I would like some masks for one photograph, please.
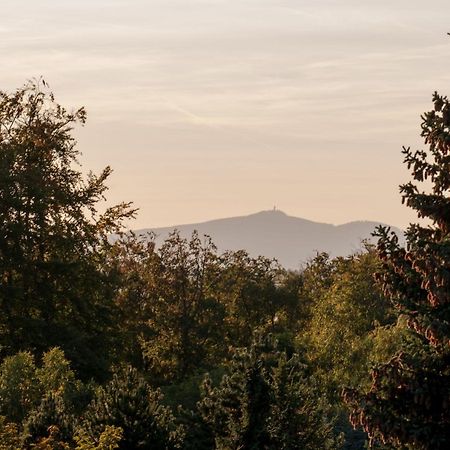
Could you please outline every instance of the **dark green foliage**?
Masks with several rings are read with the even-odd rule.
[[[170,449],[179,448],[182,437],[181,429],[176,426],[170,409],[161,404],[162,396],[159,391],[152,390],[136,370],[128,366],[121,369],[114,373],[112,380],[105,386],[98,389],[94,398],[84,414],[84,419],[80,427],[95,441],[105,429],[106,424],[119,427],[123,430],[123,437],[119,449]]]
[[[190,239],[184,239],[176,231],[156,250],[153,241],[142,241],[132,235],[117,242],[112,251],[112,264],[123,278],[123,287],[118,291],[117,302],[123,314],[124,335],[127,347],[138,363],[136,344],[141,342],[145,368],[151,375],[153,381],[159,384],[177,383],[212,369],[226,359],[228,346],[249,345],[254,328],[261,327],[274,332],[286,332],[286,325],[294,322],[298,297],[294,283],[284,285],[285,275],[275,261],[263,257],[252,258],[244,251],[234,252],[218,255],[217,250],[208,237],[201,239],[195,232]]]
[[[158,251],[158,258],[152,268],[153,282],[151,286],[153,295],[151,308],[153,313],[148,322],[153,337],[143,343],[143,353],[148,368],[156,379],[169,380],[179,380],[190,376],[202,367],[211,367],[225,352],[222,331],[225,312],[214,291],[220,271],[216,249],[207,236],[203,242],[195,232],[190,240],[184,239],[177,233],[173,233]]]
[[[276,365],[272,370],[272,406],[269,429],[272,439],[280,450],[309,449],[317,448],[326,449],[340,448],[341,437],[335,435],[333,430],[334,420],[330,407],[325,398],[318,395],[319,390],[310,377],[309,381],[305,375],[306,369],[305,364],[301,362],[299,356],[294,354],[290,359],[285,354],[281,354]]]
[[[305,367],[295,354],[289,359],[284,352],[277,352],[274,340],[270,338],[261,338],[248,350],[242,349],[236,352],[229,368],[229,374],[224,377],[219,386],[213,387],[208,377],[204,382],[202,398],[198,405],[197,424],[202,422],[201,434],[198,426],[189,437],[191,448],[195,448],[195,439],[202,438],[203,447],[199,443],[197,448],[207,448],[208,442],[215,442],[212,448],[221,449],[314,449],[321,448],[325,449],[338,448],[339,444],[332,430],[332,422],[327,415],[328,409],[305,378]]]
[[[119,284],[118,288],[115,292],[115,302],[118,308],[117,320],[120,321],[121,330],[120,337],[121,359],[136,367],[142,368],[143,364],[141,343],[154,337],[148,323],[155,314],[155,268],[158,264],[159,259],[151,235],[137,237],[134,233],[130,232],[116,241],[108,253],[108,270],[116,273]]]
[[[200,399],[201,391],[201,386],[206,373],[207,373],[214,383],[218,383],[222,378],[226,371],[226,367],[223,365],[206,372],[201,372],[177,383],[173,383],[169,385],[162,386],[161,389],[164,395],[164,403],[174,409],[181,406],[183,408],[189,410],[193,410]]]
[[[422,116],[422,135],[429,146],[429,151],[413,151],[404,148],[405,162],[412,173],[413,180],[418,183],[428,180],[431,185],[431,192],[421,191],[412,181],[400,187],[405,204],[416,210],[418,217],[428,218],[432,224],[428,227],[416,224],[409,227],[407,234],[407,250],[400,247],[396,236],[381,228],[378,233],[379,237],[378,252],[383,265],[377,277],[387,296],[391,298],[399,313],[408,317],[408,326],[416,339],[386,364],[379,366],[372,372],[373,384],[367,395],[350,390],[346,392],[347,401],[353,406],[352,419],[355,425],[362,425],[374,440],[385,442],[397,448],[426,449],[447,449],[450,445],[450,243],[449,237],[450,227],[450,104],[447,98],[435,93],[433,97],[434,109]]]
[[[36,375],[36,367],[32,355],[27,352],[21,352],[13,356],[5,358],[0,367],[0,414],[5,416],[12,422],[20,423],[39,402],[41,391],[41,387],[38,382]]]
[[[31,82],[11,95],[0,91],[0,281],[0,304],[2,311],[0,322],[0,349],[3,354],[12,354],[20,350],[43,351],[55,345],[61,346],[83,374],[93,374],[105,368],[106,346],[110,337],[108,330],[113,323],[112,290],[115,284],[102,267],[108,234],[119,229],[121,220],[133,214],[128,205],[122,204],[108,209],[101,216],[95,210],[106,189],[105,182],[111,172],[109,166],[98,176],[91,174],[85,179],[76,167],[78,154],[71,132],[75,123],[85,123],[86,114],[83,108],[70,113],[57,104],[43,82]]]
[[[58,435],[60,439],[68,443],[72,440],[74,429],[75,417],[67,411],[67,406],[62,396],[51,393],[43,398],[39,406],[30,413],[24,425],[24,433],[28,442],[37,441],[47,436],[49,427],[54,426],[58,427]]]
[[[190,377],[203,368],[211,368],[225,353],[225,345],[222,332],[225,311],[223,305],[219,303],[215,289],[220,270],[216,249],[209,238],[201,240],[195,232],[190,240],[184,239],[177,233],[173,233],[157,251],[152,240],[145,240],[130,234],[116,243],[111,254],[111,265],[121,274],[122,286],[117,295],[116,300],[123,317],[123,336],[128,352],[127,357],[132,356],[139,366],[143,366],[150,372],[152,380],[160,384],[180,381]],[[142,353],[143,361],[139,359]]]
[[[291,297],[285,296],[286,292],[281,289],[284,273],[279,265],[275,260],[264,257],[251,258],[246,251],[226,252],[221,258],[223,269],[219,280],[218,280],[221,298],[227,309],[227,335],[232,346],[245,346],[250,345],[255,328],[265,328],[269,331],[275,331],[275,327],[283,312],[284,307],[288,305]]]

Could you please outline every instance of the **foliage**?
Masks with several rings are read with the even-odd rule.
[[[106,425],[104,430],[97,439],[93,439],[82,429],[78,430],[78,431],[74,438],[77,444],[76,450],[113,450],[118,449],[123,436],[123,432],[122,428]]]
[[[413,151],[404,147],[405,162],[412,173],[413,181],[401,186],[403,201],[417,212],[419,218],[428,218],[432,225],[428,226],[416,224],[410,226],[407,233],[407,249],[400,247],[397,236],[384,227],[379,229],[378,253],[382,262],[382,268],[377,277],[386,295],[390,297],[399,313],[406,316],[409,329],[416,339],[412,341],[387,363],[379,366],[372,373],[373,384],[366,394],[350,390],[346,392],[346,399],[353,407],[352,420],[355,425],[363,425],[374,441],[379,440],[397,448],[440,449],[448,448],[450,441],[450,279],[450,200],[448,196],[450,188],[450,104],[447,98],[434,93],[434,109],[422,116],[422,135],[429,146],[429,151]],[[421,191],[414,182],[418,183],[428,181],[431,186],[431,192]]]
[[[60,348],[54,347],[44,354],[42,360],[42,367],[37,370],[37,377],[41,384],[45,392],[51,392],[56,395],[61,395],[65,397],[69,396],[71,391],[76,383],[75,375],[73,371],[70,367],[70,363],[65,357],[64,353]]]
[[[5,358],[0,368],[0,406],[4,415],[13,423],[22,425],[17,428],[20,438],[30,446],[33,442],[42,446],[46,439],[55,438],[48,435],[49,427],[56,426],[59,437],[70,443],[73,433],[76,407],[85,387],[77,379],[62,351],[56,347],[43,355],[41,367],[36,367],[33,356],[27,352],[20,352],[13,356]]]
[[[22,442],[22,438],[16,424],[8,422],[4,416],[0,416],[0,450],[10,450],[20,448]]]
[[[138,236],[131,232],[116,240],[108,253],[108,270],[117,274],[117,278],[119,283],[115,292],[115,302],[118,308],[117,320],[120,321],[121,329],[120,336],[121,358],[134,366],[142,368],[143,364],[140,342],[144,342],[154,337],[149,326],[149,321],[155,313],[155,288],[156,284],[154,267],[158,264],[158,257],[152,235],[146,235]]]
[[[263,257],[251,258],[245,251],[231,252],[220,255],[208,236],[201,239],[196,232],[188,239],[183,238],[175,231],[157,250],[151,236],[146,239],[131,234],[116,242],[111,253],[111,264],[121,275],[123,282],[115,297],[122,313],[123,335],[128,355],[134,355],[132,360],[149,372],[153,381],[159,384],[179,383],[215,367],[226,359],[228,346],[249,345],[254,328],[261,326],[276,332],[285,329],[285,324],[294,322],[298,298],[293,275],[289,285],[283,283],[287,277],[274,261]],[[144,364],[139,360],[136,345],[141,342]]]
[[[259,337],[250,349],[237,350],[231,363],[228,375],[224,376],[219,386],[213,387],[209,378],[204,381],[202,398],[198,405],[196,422],[204,425],[193,429],[193,433],[189,436],[191,448],[208,448],[227,449],[231,448],[250,449],[330,449],[339,447],[339,440],[333,435],[332,422],[327,416],[327,409],[306,380],[305,368],[296,354],[288,358],[284,352],[278,352],[272,338]]]
[[[0,343],[3,353],[10,355],[20,350],[43,351],[55,345],[62,347],[83,374],[91,375],[105,368],[105,351],[110,335],[108,329],[114,324],[112,299],[113,280],[103,270],[102,264],[109,234],[120,229],[122,220],[134,214],[127,203],[108,208],[101,216],[97,212],[97,206],[106,189],[105,182],[111,172],[109,166],[97,176],[90,173],[86,180],[76,168],[78,153],[71,133],[74,124],[86,122],[86,114],[83,107],[71,113],[55,102],[53,94],[49,92],[44,81],[29,83],[12,94],[0,92],[0,280],[0,303],[2,310],[0,322]]]
[[[123,437],[118,448],[131,448],[135,449],[144,448],[165,449],[178,448],[182,438],[181,429],[176,425],[170,409],[161,404],[162,397],[159,391],[152,390],[136,370],[128,366],[121,369],[114,373],[112,380],[105,386],[98,389],[94,398],[84,414],[84,419],[81,426],[86,436],[97,442],[98,437],[104,432],[107,425],[121,428],[123,432]]]
[[[379,266],[378,260],[372,248],[368,247],[366,251],[349,257],[331,260],[324,254],[319,255],[307,266],[307,271],[314,273],[319,289],[313,284],[307,293],[305,285],[302,292],[309,298],[311,304],[310,311],[311,317],[307,327],[299,336],[308,350],[307,355],[315,369],[315,372],[331,396],[338,397],[343,386],[347,385],[358,386],[368,382],[367,374],[372,357],[383,358],[382,353],[386,353],[380,342],[375,346],[374,334],[382,335],[381,328],[390,325],[394,322],[390,305],[376,285],[373,275]],[[375,348],[378,354],[373,356]],[[322,282],[325,288],[319,287]],[[391,355],[389,347],[387,353]]]
[[[42,399],[38,407],[31,411],[24,423],[24,434],[27,441],[39,441],[46,438],[50,427],[56,427],[54,431],[58,433],[53,436],[50,432],[50,437],[53,439],[57,437],[65,441],[70,442],[72,438],[74,430],[75,418],[68,410],[68,408],[62,396],[50,392]]]
[[[152,313],[148,323],[152,336],[143,342],[143,353],[146,364],[155,379],[166,380],[183,379],[191,375],[200,367],[211,366],[217,356],[224,354],[223,341],[220,331],[223,325],[224,310],[214,294],[214,289],[219,273],[216,250],[210,239],[206,237],[203,242],[195,232],[190,240],[184,239],[176,231],[164,243],[158,251],[158,257],[150,269],[153,279],[149,289],[153,295],[151,307]]]
[[[48,431],[48,436],[39,439],[37,443],[31,445],[31,448],[39,450],[68,450],[70,449],[69,445],[65,442],[60,440],[60,431],[57,426],[50,426],[47,431]]]
[[[223,268],[219,281],[220,294],[227,309],[227,332],[230,341],[235,346],[243,346],[250,345],[255,328],[264,327],[271,331],[275,331],[275,324],[279,319],[278,315],[283,308],[284,292],[278,288],[282,280],[282,269],[275,260],[264,257],[251,258],[246,251],[241,250],[234,252],[228,252],[221,256]]]
[[[0,412],[10,420],[17,423],[22,421],[27,415],[38,403],[40,395],[40,388],[36,378],[36,369],[33,356],[28,352],[21,352],[13,356],[5,358],[0,367]]]
[[[122,438],[122,429],[112,426],[106,426],[105,429],[97,439],[98,442],[94,442],[89,436],[85,434],[83,430],[79,430],[74,439],[77,445],[73,446],[61,440],[60,429],[56,426],[50,426],[47,431],[48,436],[39,439],[37,443],[31,445],[31,449],[44,450],[68,450],[72,449],[77,450],[114,450],[119,448],[119,444]]]

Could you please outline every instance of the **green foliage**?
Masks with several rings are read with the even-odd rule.
[[[147,322],[155,315],[155,298],[156,274],[154,268],[158,263],[158,257],[152,235],[138,236],[131,232],[118,238],[108,253],[108,270],[117,274],[119,285],[115,293],[115,302],[118,307],[117,316],[121,328],[120,337],[121,358],[136,367],[143,367],[141,343],[154,337]]]
[[[285,292],[277,287],[281,284],[283,271],[275,260],[263,257],[251,258],[246,251],[241,250],[234,252],[228,252],[221,256],[223,268],[219,281],[221,299],[227,309],[227,332],[229,339],[233,346],[246,346],[251,344],[254,329],[259,328],[266,328],[271,331],[275,331],[275,325],[284,306]]]
[[[76,446],[76,450],[113,450],[118,449],[123,436],[123,432],[122,428],[106,425],[104,430],[97,439],[94,439],[82,429],[78,430],[77,434],[75,436]]]
[[[357,386],[370,382],[367,374],[372,358],[383,358],[382,354],[374,356],[374,351],[384,352],[383,346],[375,344],[374,335],[381,336],[380,329],[391,324],[394,320],[389,302],[384,298],[373,277],[380,264],[373,249],[369,248],[364,252],[347,258],[327,259],[323,253],[310,263],[306,270],[305,278],[311,277],[311,271],[317,281],[317,287],[312,279],[308,280],[311,285],[308,292],[303,287],[303,292],[310,300],[310,320],[306,329],[301,332],[300,338],[306,348],[308,357],[325,388],[329,390],[329,395],[336,401],[343,386]]]
[[[48,432],[49,427],[56,426],[59,437],[70,443],[73,433],[76,407],[84,387],[76,378],[62,351],[56,347],[43,355],[41,367],[36,367],[33,356],[27,352],[20,352],[13,356],[5,358],[0,368],[0,406],[3,414],[11,421],[21,425],[20,430],[21,439],[29,445],[44,445],[45,440],[50,438]]]
[[[348,386],[358,387],[370,385],[369,369],[374,362],[387,361],[399,347],[403,337],[402,327],[396,325],[391,306],[377,286],[373,275],[379,267],[379,262],[372,246],[366,246],[365,250],[349,257],[331,259],[327,253],[318,254],[305,268],[302,274],[302,283],[300,289],[300,296],[304,304],[305,317],[302,321],[303,327],[298,330],[297,345],[301,347],[307,358],[310,369],[318,381],[321,390],[332,405],[338,418],[335,425],[337,432],[345,432],[345,449],[362,449],[367,438],[366,434],[358,430],[354,431],[348,419],[348,411],[341,399],[342,388]]]
[[[41,368],[37,369],[37,377],[41,384],[45,392],[50,392],[56,395],[68,396],[76,383],[75,375],[73,371],[70,367],[70,363],[65,357],[64,352],[58,348],[52,348],[43,355]]]
[[[31,444],[30,448],[40,450],[68,450],[70,449],[69,445],[65,442],[60,440],[61,439],[60,435],[60,431],[57,426],[50,426],[47,431],[47,436],[40,438],[36,444]]]
[[[194,409],[197,403],[200,399],[200,386],[205,376],[206,372],[201,372],[177,383],[173,383],[169,385],[165,385],[161,389],[164,395],[164,403],[174,409],[180,407],[190,410]],[[213,382],[220,381],[226,370],[225,366],[220,366],[207,372]]]
[[[161,404],[162,396],[159,391],[152,390],[142,377],[138,374],[136,370],[128,366],[121,369],[113,375],[112,379],[105,387],[99,387],[93,400],[86,410],[81,427],[85,432],[85,436],[96,442],[104,431],[107,425],[121,428],[124,432],[119,448],[130,448],[137,449],[142,448],[167,449],[178,448],[182,438],[181,429],[176,425],[170,409]]]
[[[418,217],[428,218],[432,225],[427,227],[416,224],[411,225],[407,232],[407,250],[399,246],[397,236],[384,228],[379,229],[378,254],[383,264],[376,278],[401,315],[406,316],[409,329],[415,337],[390,361],[375,368],[372,372],[372,385],[366,394],[349,389],[346,393],[346,400],[353,407],[352,420],[355,425],[362,425],[374,441],[380,441],[397,448],[424,449],[447,449],[450,444],[450,263],[450,241],[448,237],[450,230],[450,104],[447,98],[435,93],[433,97],[434,109],[422,116],[422,135],[429,146],[429,151],[413,151],[404,147],[405,162],[412,173],[413,181],[401,186],[403,201],[417,211]],[[416,184],[428,180],[431,184],[431,192],[420,191]]]
[[[124,279],[123,287],[118,294],[117,301],[124,316],[124,332],[134,361],[138,362],[136,356],[136,344],[140,342],[146,368],[151,374],[154,381],[165,383],[190,377],[201,367],[211,367],[224,353],[225,347],[221,331],[225,312],[223,307],[218,301],[214,291],[219,271],[218,257],[214,246],[208,237],[203,242],[195,232],[190,240],[184,239],[177,233],[173,233],[156,252],[153,241],[142,241],[131,235],[116,243],[113,254],[113,263]]]
[[[108,330],[114,323],[114,310],[112,302],[113,279],[103,269],[104,254],[109,245],[107,239],[109,234],[119,229],[122,220],[134,214],[125,203],[107,209],[101,216],[96,209],[106,190],[105,182],[111,172],[109,166],[98,176],[91,174],[85,180],[81,171],[76,169],[78,153],[71,133],[74,125],[85,122],[86,114],[83,108],[71,113],[55,102],[53,94],[48,91],[44,82],[31,82],[11,94],[0,92],[0,277],[0,303],[2,310],[0,322],[0,343],[3,354],[12,354],[21,350],[44,351],[55,345],[61,346],[84,375],[98,374],[105,369],[106,347],[111,336]]]
[[[281,353],[276,366],[272,368],[272,409],[269,424],[270,433],[272,440],[280,450],[309,449],[307,448],[335,449],[340,447],[342,437],[335,435],[333,427],[334,423],[330,407],[325,398],[318,395],[317,389],[305,375],[305,364],[301,362],[299,356],[295,354],[290,358]]]
[[[70,445],[66,442],[61,440],[62,438],[59,428],[56,426],[50,426],[47,431],[47,436],[40,438],[37,443],[31,444],[30,448],[38,450],[68,450],[72,449],[77,450],[114,450],[119,448],[119,444],[122,438],[123,432],[121,428],[110,426],[106,426],[105,429],[95,441],[82,430],[78,431],[74,438],[75,446]],[[12,450],[12,448],[8,446],[8,450]]]
[[[38,407],[31,411],[24,423],[24,434],[28,442],[35,442],[46,437],[48,433],[49,428],[53,426],[58,428],[58,439],[62,439],[67,442],[71,441],[74,430],[75,418],[69,411],[66,403],[61,395],[55,394],[50,392],[42,399]]]
[[[237,350],[230,365],[228,375],[224,376],[219,386],[212,386],[210,379],[206,377],[203,387],[202,399],[198,404],[198,411],[195,420],[197,424],[188,438],[189,448],[244,449],[326,449],[339,448],[339,440],[333,435],[332,422],[327,415],[327,408],[308,383],[305,374],[305,366],[300,361],[297,355],[288,358],[285,353],[277,351],[272,338],[261,338],[249,349]]]
[[[169,379],[183,379],[192,374],[201,367],[210,367],[224,351],[223,344],[223,337],[220,331],[223,325],[225,311],[214,292],[214,287],[220,274],[215,245],[207,237],[203,242],[195,232],[190,240],[181,238],[175,231],[164,243],[158,252],[159,259],[154,268],[155,280],[153,306],[153,314],[148,323],[155,337],[143,343],[143,353],[148,367],[156,378]]]
[[[20,423],[36,405],[39,401],[40,395],[40,387],[37,381],[36,374],[36,369],[33,356],[28,352],[21,352],[13,356],[5,358],[0,367],[0,408],[1,414],[5,416],[12,422]]]
[[[116,300],[122,312],[126,347],[138,366],[142,366],[136,355],[136,343],[141,342],[145,369],[150,372],[153,381],[159,384],[177,383],[212,369],[226,359],[228,346],[249,345],[254,327],[262,327],[275,332],[285,330],[285,324],[293,325],[298,299],[294,276],[290,276],[290,284],[283,282],[289,278],[274,261],[263,257],[251,258],[245,251],[231,252],[219,256],[209,237],[201,239],[196,232],[187,240],[174,231],[158,250],[151,239],[146,241],[130,235],[116,242],[111,254],[111,264],[121,275],[123,283]]]

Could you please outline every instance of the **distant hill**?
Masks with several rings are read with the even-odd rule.
[[[285,268],[297,269],[317,252],[326,251],[332,256],[346,256],[360,249],[362,239],[371,239],[371,234],[379,223],[367,221],[358,221],[340,225],[335,225],[315,222],[301,218],[289,216],[282,211],[274,210],[268,210],[245,216],[228,218],[209,221],[201,223],[181,225],[162,228],[137,229],[136,233],[154,232],[157,236],[157,246],[175,229],[179,230],[180,234],[185,237],[189,237],[195,229],[200,235],[209,234],[220,251],[244,249],[252,256],[263,256],[276,258]],[[391,227],[401,236],[401,230]]]

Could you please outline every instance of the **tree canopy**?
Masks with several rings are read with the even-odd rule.
[[[57,103],[43,80],[30,82],[11,94],[0,91],[0,281],[0,303],[2,310],[0,326],[0,353],[7,355],[19,350],[43,351],[54,345],[62,346],[77,367],[91,373],[97,364],[99,372],[107,355],[108,328],[112,326],[114,313],[111,301],[112,278],[105,272],[103,263],[110,233],[119,231],[123,220],[134,215],[129,203],[123,203],[109,208],[102,214],[98,214],[98,206],[107,188],[105,183],[112,171],[108,166],[98,175],[90,173],[85,178],[77,163],[79,152],[71,132],[76,123],[84,124],[87,115],[83,108],[70,112]]]

